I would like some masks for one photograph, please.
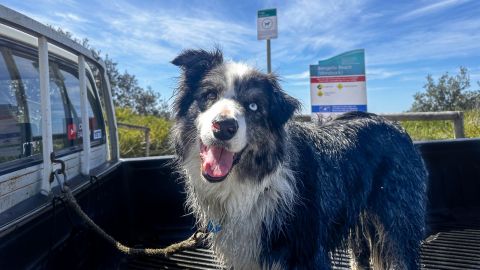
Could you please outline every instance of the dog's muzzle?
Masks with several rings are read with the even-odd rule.
[[[219,140],[226,141],[232,139],[235,135],[238,129],[238,123],[236,119],[232,118],[228,118],[222,117],[221,116],[216,118],[212,121],[212,131],[215,138]]]

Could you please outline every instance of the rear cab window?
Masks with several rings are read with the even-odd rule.
[[[3,168],[25,163],[26,160],[41,162],[42,144],[40,88],[38,53],[37,49],[23,46],[2,38],[0,44],[0,174]],[[77,64],[60,58],[50,53],[49,56],[50,94],[53,142],[53,150],[58,155],[64,155],[82,150],[82,131],[80,97],[80,87]],[[105,123],[99,99],[91,73],[86,71],[88,100],[87,108],[89,121],[91,146],[100,145],[106,143],[105,128]]]
[[[0,163],[4,163],[20,159],[27,158],[39,159],[41,151],[41,125],[39,83],[38,64],[35,60],[20,52],[13,51],[7,47],[5,43],[1,41],[0,46],[1,53],[0,58],[0,133],[1,141]]]

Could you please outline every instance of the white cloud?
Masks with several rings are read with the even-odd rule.
[[[185,11],[180,13],[174,10],[159,12],[155,10],[141,9],[126,2],[117,2],[112,7],[105,5],[108,10],[102,10],[103,16],[98,16],[102,21],[103,27],[98,34],[90,39],[96,47],[101,47],[112,55],[118,55],[122,54],[138,56],[138,60],[144,63],[166,63],[184,48],[212,48],[218,44],[228,56],[241,56],[244,60],[258,49],[249,42],[255,38],[256,33],[254,28],[245,26],[238,22],[226,21],[201,11]]]
[[[285,75],[282,77],[286,79],[297,80],[302,80],[306,79],[310,77],[310,73],[307,69],[307,71],[301,73]]]
[[[73,34],[77,38],[82,39],[86,37],[90,38],[92,33],[89,29],[89,23],[92,22],[80,15],[64,11],[55,11],[50,15],[39,12],[40,13],[32,13],[25,10],[17,9],[15,10],[43,24],[51,26],[55,28],[60,28]]]
[[[475,18],[473,19],[463,19],[453,22],[449,21],[437,25],[433,28],[424,28],[413,31],[403,35],[395,36],[388,42],[384,42],[374,46],[369,49],[369,64],[376,65],[424,61],[430,59],[447,59],[453,57],[463,57],[473,55],[478,55],[478,48],[477,44],[480,44],[480,19]]]
[[[382,92],[394,90],[396,88],[388,87],[369,87],[367,84],[367,95],[368,93],[377,92]]]
[[[402,72],[389,69],[381,68],[369,68],[366,70],[367,74],[366,75],[368,80],[372,80],[385,79],[400,75]]]
[[[306,87],[303,89],[311,89],[309,88],[310,86],[310,82],[309,80],[306,80],[302,81],[297,81],[284,83],[289,86],[299,86]]]
[[[55,16],[60,18],[66,20],[72,21],[76,23],[83,23],[88,22],[90,21],[76,14],[71,13],[55,12],[54,14]]]
[[[445,0],[441,1],[437,1],[432,4],[427,5],[419,8],[417,8],[411,11],[401,15],[396,18],[395,19],[396,22],[399,22],[418,17],[428,15],[435,12],[449,8],[453,6],[465,3],[471,1],[469,0]]]
[[[321,1],[315,1],[302,0],[298,1],[290,2],[283,13],[284,18],[279,16],[279,27],[282,32],[292,32],[294,33],[298,31],[305,32],[310,31],[327,30],[333,28],[338,28],[338,24],[352,17],[352,15],[361,13],[361,7],[365,1],[353,0]]]
[[[38,12],[34,13],[24,12],[40,22],[61,28],[74,34],[74,36],[81,39],[86,37],[90,40],[90,44],[103,52],[115,57],[131,56],[131,60],[145,64],[167,63],[184,48],[212,48],[217,45],[221,46],[227,56],[236,57],[243,59],[250,58],[252,54],[260,51],[263,44],[259,42],[252,46],[252,40],[256,40],[256,29],[241,22],[226,20],[214,15],[214,11],[193,10],[193,8],[186,8],[181,11],[174,9],[151,10],[142,8],[127,1],[105,2],[97,2],[98,6],[94,9],[90,10],[79,8],[72,10],[65,10],[53,1],[44,7],[52,11],[50,13]],[[93,16],[97,21],[90,21]]]
[[[475,87],[473,88],[478,88],[479,84],[476,83],[479,82],[480,82],[480,71],[476,70],[478,71],[473,71],[475,72],[470,73],[471,85]]]
[[[277,44],[272,53],[284,63],[289,63],[297,61],[309,61],[323,57],[326,57],[349,50],[359,48],[362,43],[375,37],[375,33],[370,25],[383,16],[381,12],[373,13],[365,12],[368,1],[361,0],[351,1],[344,0],[334,1],[304,1],[287,2],[288,4],[279,15],[279,37],[278,41],[273,41]]]

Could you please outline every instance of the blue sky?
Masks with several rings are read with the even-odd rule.
[[[431,74],[436,78],[445,72],[455,74],[460,66],[468,67],[474,89],[479,88],[476,82],[480,80],[480,0],[419,0],[413,1],[352,0],[270,1],[245,0],[241,1],[202,0],[174,1],[152,0],[148,1],[54,0],[6,0],[1,3],[43,23],[60,27],[71,32],[78,38],[88,38],[92,46],[99,49],[119,63],[119,69],[135,74],[143,87],[150,85],[166,99],[171,98],[178,74],[178,69],[169,63],[183,48],[212,48],[217,44],[223,49],[226,58],[251,64],[262,70],[266,70],[265,41],[258,41],[256,35],[256,13],[259,9],[276,8],[279,22],[279,38],[272,41],[272,68],[282,79],[283,88],[291,95],[303,101],[304,113],[310,113],[309,80],[308,65],[349,50],[364,48],[366,53],[367,93],[369,110],[376,113],[407,111],[413,101],[413,94],[423,89],[426,75]]]

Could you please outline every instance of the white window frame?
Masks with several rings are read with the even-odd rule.
[[[0,5],[0,16],[3,20],[0,24],[0,35],[27,45],[38,48],[40,91],[42,124],[42,155],[40,191],[43,194],[48,195],[55,184],[50,182],[51,173],[58,165],[52,166],[50,155],[53,151],[53,146],[50,91],[49,57],[50,53],[75,62],[78,66],[81,96],[81,108],[83,147],[80,157],[80,174],[89,175],[92,164],[94,158],[99,154],[95,152],[100,146],[95,145],[95,149],[91,150],[90,128],[88,114],[88,94],[86,70],[89,69],[85,61],[90,61],[99,67],[103,76],[107,76],[105,64],[94,56],[92,52],[52,29],[35,21],[28,17],[4,6]],[[119,162],[119,151],[116,122],[108,77],[104,77],[101,88],[96,91],[102,91],[102,96],[104,100],[106,119],[105,131],[107,136],[104,141],[109,156],[108,160],[113,163]]]

